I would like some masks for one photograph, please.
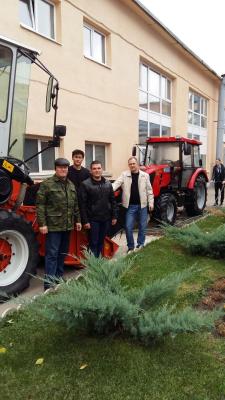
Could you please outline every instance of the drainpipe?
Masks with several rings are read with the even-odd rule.
[[[222,77],[221,83],[219,96],[218,111],[218,116],[217,135],[216,156],[217,160],[219,157],[223,163],[224,155],[224,143],[225,123],[225,114],[224,110],[225,106],[225,74],[224,74],[220,77]]]

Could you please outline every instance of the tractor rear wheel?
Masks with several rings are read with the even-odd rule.
[[[24,289],[29,286],[29,282],[31,277],[30,275],[35,273],[39,258],[38,253],[38,245],[35,234],[30,223],[20,216],[13,212],[1,210],[0,213],[0,295],[4,296],[4,294],[11,295],[17,295]]]
[[[185,206],[186,210],[188,216],[195,216],[202,214],[204,209],[206,205],[207,197],[206,180],[204,176],[200,175],[201,176],[198,176],[195,182],[195,184],[191,194],[191,198]]]
[[[156,201],[154,217],[156,219],[158,219],[165,223],[172,225],[173,225],[176,219],[177,213],[177,204],[176,199],[174,195],[170,193],[165,193],[161,195],[160,196]]]

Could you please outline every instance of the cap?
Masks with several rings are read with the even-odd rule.
[[[55,161],[55,166],[69,166],[70,164],[70,163],[67,159],[63,158],[57,158]]]

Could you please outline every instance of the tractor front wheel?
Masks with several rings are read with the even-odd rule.
[[[156,201],[155,207],[154,218],[168,224],[173,225],[176,219],[177,213],[177,204],[176,199],[174,195],[170,193],[165,193],[160,195],[160,196]]]
[[[193,190],[192,190],[190,198],[189,197],[188,202],[185,206],[186,210],[188,216],[194,216],[201,215],[206,205],[207,197],[206,181],[205,177],[201,175],[197,177]]]
[[[35,234],[30,223],[20,216],[15,213],[2,210],[0,213],[0,296],[5,294],[8,295],[16,295],[28,286],[31,277],[30,275],[35,273],[38,262],[38,245]]]

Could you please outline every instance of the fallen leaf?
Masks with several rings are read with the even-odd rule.
[[[81,370],[85,369],[88,365],[89,364],[84,364],[80,366],[80,370]]]
[[[44,362],[44,358],[38,358],[35,363],[35,365],[42,365]]]
[[[7,352],[7,349],[4,347],[0,347],[0,353],[2,353],[2,354]]]
[[[12,341],[11,343],[10,341],[9,346],[12,347],[13,345]]]
[[[15,322],[11,319],[7,321],[7,323],[12,324]]]

